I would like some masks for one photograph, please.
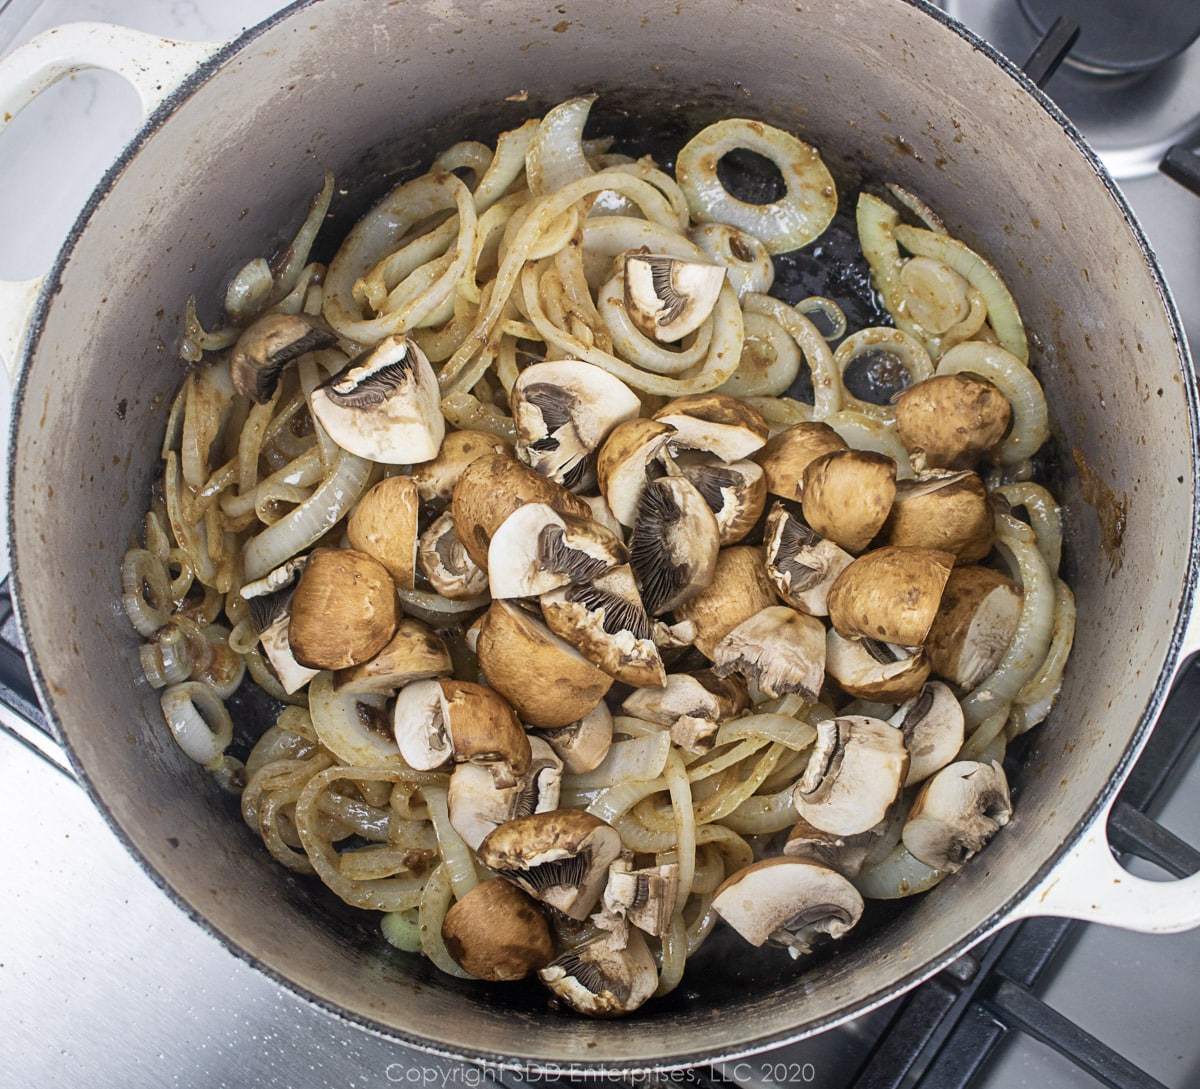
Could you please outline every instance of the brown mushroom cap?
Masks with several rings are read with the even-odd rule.
[[[854,554],[861,553],[881,530],[890,512],[896,493],[896,464],[892,458],[875,452],[850,449],[824,454],[812,460],[804,470],[802,503],[805,520],[819,535],[832,541]]]
[[[417,486],[419,496],[422,501],[450,499],[463,472],[472,461],[485,454],[513,454],[513,448],[506,440],[490,433],[468,429],[447,432],[437,456],[433,460],[412,467],[411,476]]]
[[[695,626],[694,645],[711,660],[717,644],[737,625],[762,609],[777,603],[765,570],[763,552],[758,546],[738,545],[719,550],[712,580],[708,587],[674,609],[674,617],[680,621],[691,621]]]
[[[635,523],[638,504],[647,482],[653,475],[662,475],[653,471],[652,466],[665,457],[667,442],[674,433],[674,427],[643,416],[620,424],[610,433],[600,448],[597,460],[597,475],[600,489],[614,516],[622,525],[631,526]]]
[[[907,450],[927,468],[970,469],[1003,438],[1011,422],[1012,408],[1004,395],[991,383],[977,375],[958,373],[934,376],[905,389],[896,398],[895,405],[897,434]]]
[[[336,691],[369,692],[387,694],[413,681],[451,675],[452,667],[449,651],[443,638],[426,625],[412,618],[401,618],[393,637],[385,647],[369,661],[337,672],[335,679]]]
[[[384,566],[369,555],[352,549],[318,548],[310,554],[293,596],[288,636],[292,651],[299,664],[318,669],[343,669],[368,661],[381,651],[391,639],[397,627],[396,591],[392,580]]]
[[[391,476],[381,480],[365,493],[355,505],[347,521],[346,532],[351,547],[374,557],[386,568],[397,586],[403,589],[414,589],[418,528],[419,498],[415,482],[408,476]]]
[[[861,699],[882,702],[899,702],[914,697],[928,678],[931,668],[925,651],[864,639],[846,639],[831,627],[826,636],[826,669],[829,676],[850,695]]]
[[[804,471],[812,461],[825,454],[848,449],[847,443],[832,427],[823,422],[813,421],[795,424],[774,436],[752,457],[764,470],[767,489],[770,493],[789,499],[802,499]]]
[[[492,878],[481,882],[448,909],[443,921],[442,934],[448,952],[462,968],[477,978],[490,981],[504,981],[520,979],[543,967],[554,958],[554,944],[547,920],[532,898],[511,883],[500,878]]]
[[[846,638],[866,638],[902,646],[917,647],[926,641],[954,563],[953,554],[930,549],[885,546],[857,557],[834,581],[828,596],[829,617],[834,629]]]
[[[273,394],[283,371],[289,363],[306,353],[330,346],[336,342],[336,335],[307,315],[272,312],[259,317],[242,331],[230,355],[230,368],[233,387],[236,391],[260,404],[266,403]]]
[[[991,551],[994,535],[994,518],[983,481],[973,472],[963,471],[956,473],[929,473],[917,479],[898,482],[895,500],[884,529],[884,538],[888,544],[937,549],[953,553],[960,564],[980,561]]]
[[[940,605],[928,634],[926,648],[933,670],[939,675],[966,691],[978,686],[997,666],[1015,635],[1023,604],[1023,592],[1016,582],[992,568],[967,566],[955,568],[945,586]]]
[[[474,683],[447,678],[439,681],[443,696],[442,713],[452,745],[454,760],[489,765],[503,765],[508,771],[501,778],[521,778],[529,769],[531,754],[529,738],[511,706],[492,688]]]

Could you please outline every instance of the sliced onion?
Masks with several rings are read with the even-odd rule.
[[[774,282],[775,268],[767,247],[754,235],[729,224],[711,223],[694,226],[688,233],[688,238],[706,255],[727,269],[727,276],[740,300],[749,292],[768,293]]]
[[[744,835],[761,835],[774,833],[790,827],[797,822],[798,815],[793,802],[794,784],[776,793],[765,795],[755,795],[744,800],[731,812],[723,818],[722,825],[732,831]]]
[[[594,94],[574,98],[555,106],[543,116],[526,154],[526,170],[529,189],[536,196],[542,196],[558,189],[569,182],[592,175],[594,171],[587,161],[582,144],[584,128],[591,108],[598,97]]]
[[[227,287],[224,304],[226,313],[239,325],[244,325],[269,304],[274,287],[274,280],[269,263],[260,257],[250,261],[237,272]]]
[[[1060,566],[1063,536],[1062,519],[1062,510],[1054,496],[1044,487],[1031,481],[998,486],[991,491],[1004,498],[1011,508],[1024,507],[1037,539],[1038,546],[1052,575],[1057,575]]]
[[[166,687],[159,700],[167,723],[178,745],[191,760],[206,766],[215,765],[232,740],[233,727],[231,718],[222,699],[207,685],[193,680]]]
[[[1010,740],[1045,720],[1056,701],[1062,686],[1064,672],[1073,643],[1076,617],[1074,596],[1068,586],[1060,579],[1055,579],[1055,615],[1050,646],[1046,657],[1038,671],[1021,689],[1016,696],[1005,734]]]
[[[802,750],[812,744],[817,734],[815,727],[790,715],[770,713],[760,713],[727,720],[719,727],[716,743],[720,745],[747,738],[754,738],[778,743],[792,750]]]
[[[641,737],[615,740],[601,763],[592,771],[566,777],[565,785],[578,790],[589,790],[613,786],[620,783],[637,783],[658,779],[663,773],[671,747],[669,731],[658,730]]]
[[[122,603],[131,624],[140,635],[150,639],[169,621],[172,601],[165,564],[147,549],[136,548],[126,551],[121,567]]]
[[[940,882],[947,872],[931,868],[911,855],[902,843],[898,843],[882,861],[870,867],[865,866],[856,877],[850,879],[863,897],[870,899],[893,899],[905,897],[926,891]]]
[[[282,267],[278,273],[272,294],[274,300],[279,300],[290,295],[300,284],[306,267],[311,268],[308,264],[308,255],[327,214],[334,192],[334,175],[327,171],[324,176],[322,188],[314,197],[306,217],[297,234],[284,252]]]
[[[440,784],[431,784],[424,787],[422,791],[436,835],[439,850],[456,899],[461,899],[478,884],[479,877],[471,850],[450,822],[448,810],[447,787]]]
[[[844,401],[847,407],[886,421],[894,419],[895,413],[893,406],[868,402],[853,395],[845,385],[846,369],[862,356],[874,353],[886,353],[897,360],[908,376],[910,386],[933,376],[934,366],[922,342],[901,329],[886,327],[870,327],[858,331],[845,339],[834,352],[834,364],[842,384]]]
[[[799,372],[802,361],[801,353],[795,341],[777,320],[772,317],[749,311],[743,315],[744,330],[743,347],[737,369],[717,390],[738,398],[757,397],[775,398],[780,396],[789,388]]]
[[[441,971],[458,978],[473,978],[449,954],[442,936],[442,929],[445,917],[453,898],[453,886],[444,864],[434,868],[424,886],[420,899],[418,923],[421,952]]]
[[[795,303],[794,308],[797,312],[807,317],[812,314],[821,314],[830,326],[829,331],[822,334],[828,342],[838,341],[846,335],[848,324],[844,311],[834,300],[821,296],[811,296]]]
[[[384,913],[380,921],[381,932],[388,943],[405,952],[418,954],[421,950],[421,937],[419,921],[419,907]]]
[[[853,448],[885,454],[897,462],[897,479],[911,479],[915,475],[907,452],[893,428],[882,420],[853,409],[844,409],[828,417],[824,420]]]
[[[186,681],[192,672],[192,659],[186,638],[178,626],[168,625],[161,629],[153,640],[142,645],[139,649],[140,661],[148,682],[156,689]]]
[[[385,721],[386,696],[366,694],[340,694],[334,691],[332,671],[321,671],[309,684],[309,710],[317,736],[326,748],[345,763],[369,766],[395,764],[400,757],[395,739],[365,725],[362,707],[370,717]]]
[[[697,818],[693,803],[690,783],[682,760],[677,750],[670,750],[664,774],[668,786],[675,826],[675,855],[679,871],[675,915],[681,913],[691,889],[696,865],[697,831]]]
[[[750,293],[742,300],[746,311],[772,317],[793,337],[803,354],[811,374],[814,391],[813,419],[824,420],[842,407],[842,385],[830,347],[814,324],[787,304],[771,296]]]

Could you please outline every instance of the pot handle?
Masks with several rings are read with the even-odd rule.
[[[133,85],[146,117],[225,42],[179,42],[108,23],[78,21],[45,31],[0,60],[0,130],[41,93],[59,80],[84,69],[97,68],[114,72]],[[0,354],[14,383],[29,324],[46,275],[23,281],[0,281]]]

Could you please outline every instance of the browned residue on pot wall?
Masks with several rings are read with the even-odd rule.
[[[1081,448],[1075,447],[1072,452],[1073,459],[1078,470],[1081,489],[1084,499],[1096,512],[1100,528],[1100,544],[1110,563],[1110,577],[1120,569],[1123,563],[1122,542],[1127,523],[1128,507],[1128,497],[1124,492],[1119,493],[1103,481],[1087,459]]]

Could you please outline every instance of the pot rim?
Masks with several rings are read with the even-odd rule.
[[[1195,606],[1200,575],[1200,392],[1180,314],[1153,250],[1120,188],[1078,130],[1053,101],[1015,64],[974,32],[928,0],[892,0],[916,9],[965,41],[1029,95],[1064,132],[1119,210],[1149,271],[1175,343],[1187,409],[1192,457],[1192,516],[1187,568],[1164,665],[1153,685],[1136,728],[1105,785],[1064,838],[1026,883],[1011,893],[1002,905],[939,955],[920,964],[890,984],[826,1016],[712,1052],[670,1055],[650,1062],[574,1059],[556,1069],[616,1075],[676,1070],[740,1059],[806,1039],[866,1014],[915,987],[1011,921],[1030,892],[1042,883],[1122,786],[1158,720],[1170,688],[1184,663],[1181,658],[1187,621]],[[429,1055],[507,1070],[549,1070],[556,1064],[544,1059],[447,1046],[409,1035],[375,1019],[345,1009],[276,970],[208,920],[186,900],[140,850],[114,816],[58,723],[49,685],[31,651],[27,655],[31,678],[52,728],[78,780],[119,840],[153,881],[186,916],[220,941],[230,952],[286,990],[346,1024]],[[67,261],[98,207],[131,161],[183,103],[233,58],[258,38],[320,0],[297,0],[224,44],[198,66],[148,116],[97,185],[70,230],[38,294],[19,359],[19,373],[13,392],[8,447],[9,474],[16,464],[20,423],[24,413],[27,378]],[[14,526],[14,498],[10,486],[7,505],[13,608],[25,646],[31,643],[23,606],[21,567]]]

